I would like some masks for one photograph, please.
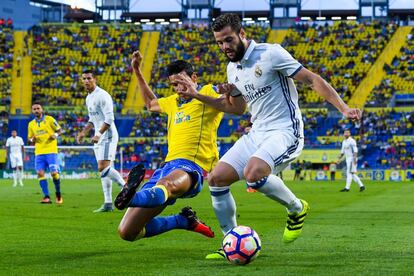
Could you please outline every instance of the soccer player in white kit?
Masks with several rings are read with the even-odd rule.
[[[344,130],[344,135],[345,139],[343,140],[342,145],[341,153],[337,162],[339,165],[344,155],[346,162],[346,187],[339,191],[344,192],[349,192],[352,180],[353,180],[358,184],[360,188],[360,192],[364,191],[365,187],[360,179],[356,174],[357,170],[357,155],[358,151],[356,142],[351,136],[350,130]]]
[[[98,170],[100,173],[104,197],[104,204],[93,212],[109,212],[113,211],[112,196],[112,181],[116,182],[121,187],[126,183],[119,172],[112,168],[112,163],[115,159],[116,151],[118,140],[118,133],[114,121],[113,102],[111,97],[108,92],[97,86],[95,77],[92,71],[88,70],[83,72],[81,79],[85,88],[89,93],[86,99],[86,104],[89,116],[89,120],[86,126],[77,136],[77,142],[81,143],[83,139],[93,127],[95,130],[94,136],[90,139],[94,145],[94,151],[96,159],[98,163]]]
[[[17,135],[17,130],[12,130],[11,134],[12,136],[7,139],[6,144],[7,155],[10,161],[11,166],[13,171],[13,187],[16,187],[18,183],[23,187],[23,180],[22,182],[23,176],[23,155],[25,151],[24,146],[24,142],[22,138]]]
[[[316,92],[335,106],[346,118],[360,119],[360,110],[349,108],[330,85],[319,76],[306,69],[278,44],[259,44],[252,40],[247,40],[245,32],[241,25],[240,18],[235,14],[222,14],[212,24],[213,33],[218,46],[230,61],[227,67],[227,76],[229,84],[225,85],[227,94],[219,99],[215,99],[200,95],[192,95],[193,97],[227,113],[229,108],[234,109],[230,99],[242,95],[252,116],[251,120],[253,124],[251,131],[246,135],[242,136],[222,158],[208,177],[213,207],[223,233],[225,233],[237,225],[236,218],[236,205],[230,190],[230,185],[240,179],[246,179],[248,185],[286,207],[288,214],[287,223],[283,236],[283,241],[290,244],[300,236],[309,207],[307,202],[296,197],[276,174],[283,170],[292,161],[299,155],[303,147],[303,124],[298,103],[298,95],[292,78],[300,81],[313,87]],[[223,258],[224,254],[220,250],[205,257],[209,259]]]

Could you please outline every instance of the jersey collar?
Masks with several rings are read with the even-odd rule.
[[[40,120],[37,120],[36,116],[35,118],[34,118],[37,123],[39,123],[43,121],[45,117],[45,114],[43,114]]]
[[[255,47],[257,43],[253,40],[250,40],[249,43],[249,45],[243,57],[243,60],[246,61],[248,60]]]

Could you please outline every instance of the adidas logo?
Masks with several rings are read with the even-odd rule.
[[[239,80],[239,79],[236,75],[235,82],[238,82]]]

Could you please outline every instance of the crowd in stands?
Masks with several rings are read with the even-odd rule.
[[[6,110],[8,110],[10,105],[11,99],[11,93],[13,58],[14,45],[13,28],[13,23],[11,19],[4,20],[3,18],[0,18],[0,105]]]
[[[341,21],[330,25],[326,22],[324,25],[299,23],[290,29],[282,45],[298,60],[312,71],[318,73],[332,85],[346,102],[351,98],[353,92],[365,76],[371,66],[385,46],[390,38],[397,28],[396,24],[377,21],[367,22],[362,23]],[[299,83],[298,89],[304,97],[300,97],[300,103],[302,107],[320,106],[324,103],[321,97],[314,92],[311,88]]]
[[[33,39],[33,59],[32,63],[33,85],[33,101],[44,102],[55,105],[82,105],[87,93],[82,86],[80,82],[81,73],[87,69],[92,69],[97,77],[98,85],[112,94],[115,104],[116,110],[120,111],[125,100],[131,75],[130,56],[134,50],[139,48],[139,43],[142,31],[140,26],[129,24],[105,25],[72,25],[68,26],[56,25],[41,25],[33,27],[31,31]]]
[[[368,100],[368,106],[388,106],[391,102],[391,98],[394,96],[396,92],[407,93],[413,93],[414,89],[414,29],[407,35],[405,44],[391,62],[391,64],[385,64],[383,68],[386,74],[386,76],[378,87],[375,87]]]

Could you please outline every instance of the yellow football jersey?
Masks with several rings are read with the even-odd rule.
[[[61,128],[57,122],[52,116],[44,115],[41,120],[37,120],[36,118],[29,122],[28,129],[28,135],[29,139],[36,136],[35,151],[35,155],[45,154],[58,153],[57,143],[56,139],[48,138]]]
[[[210,172],[219,159],[217,144],[217,132],[223,113],[195,99],[193,99],[186,103],[180,103],[179,95],[175,94],[168,97],[157,99],[162,112],[168,114],[168,153],[165,161],[168,161],[181,158],[193,161],[203,169]],[[221,97],[213,89],[212,85],[205,85],[197,92],[212,97]]]

